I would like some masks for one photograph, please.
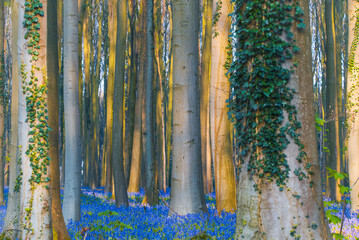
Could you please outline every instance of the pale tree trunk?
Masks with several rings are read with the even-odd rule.
[[[341,79],[336,78],[337,63],[336,54],[336,45],[334,15],[334,0],[325,0],[325,11],[326,33],[327,37],[326,50],[327,61],[326,66],[327,86],[326,91],[326,114],[325,118],[327,123],[326,124],[328,130],[327,135],[327,147],[329,151],[326,155],[326,162],[327,167],[340,172],[340,157],[339,134],[338,102],[337,91],[337,82],[341,82]],[[327,194],[333,200],[340,201],[341,198],[338,185],[333,177],[328,179]],[[329,175],[327,170],[327,179]]]
[[[134,131],[132,153],[130,176],[128,190],[128,192],[139,192],[140,188],[140,180],[142,160],[142,115],[144,87],[144,78],[145,54],[144,48],[145,42],[145,31],[143,27],[145,23],[145,14],[143,14],[145,10],[144,7],[145,6],[143,1],[141,1],[139,16],[139,22],[138,37],[135,42],[139,42],[139,61],[135,63],[139,65],[139,69],[137,77],[138,81],[138,84],[135,108],[135,114]]]
[[[182,215],[203,212],[207,212],[207,207],[205,203],[201,162],[200,114],[199,103],[199,91],[198,70],[199,58],[198,54],[199,8],[199,1],[173,0],[173,68],[173,155],[171,187],[171,201],[170,206],[173,211],[168,212],[170,215],[176,213]]]
[[[147,4],[146,9],[147,13],[146,17],[147,21],[146,35],[147,41],[147,49],[146,47],[147,55],[147,64],[145,74],[145,122],[143,132],[144,132],[143,145],[145,150],[144,153],[144,161],[146,172],[146,179],[145,196],[143,202],[150,205],[157,205],[159,201],[159,196],[157,190],[157,179],[156,181],[157,164],[155,158],[154,149],[153,108],[153,64],[154,40],[153,33],[154,35],[153,20],[153,12],[154,4],[153,0],[146,0]]]
[[[210,97],[212,102],[210,111],[214,118],[211,118],[211,122],[210,124],[213,129],[214,138],[215,142],[212,143],[215,177],[216,205],[219,214],[222,210],[234,212],[236,209],[236,189],[233,159],[232,161],[233,153],[231,139],[231,134],[230,121],[227,114],[229,110],[227,101],[229,97],[230,84],[227,76],[225,75],[227,70],[224,67],[228,56],[226,47],[228,46],[228,37],[231,24],[231,20],[228,15],[231,11],[231,0],[221,0],[223,1],[213,0],[213,7],[215,10],[220,1],[221,3],[220,15],[215,26],[213,26],[215,32],[215,36],[212,40],[210,86]]]
[[[64,26],[66,26],[64,34],[64,105],[65,127],[65,173],[65,180],[63,204],[63,212],[66,224],[71,219],[76,222],[80,220],[81,216],[80,198],[81,196],[81,126],[80,119],[79,96],[79,90],[78,45],[78,3],[74,1],[66,0],[64,2]]]
[[[4,196],[4,160],[5,156],[1,153],[6,139],[4,134],[5,120],[6,115],[5,112],[6,101],[4,100],[6,95],[5,88],[5,61],[4,63],[5,57],[4,49],[5,37],[5,19],[4,4],[3,0],[0,3],[0,205],[5,205]]]
[[[116,63],[114,85],[114,94],[113,96],[116,101],[113,106],[113,134],[112,138],[113,142],[112,154],[114,182],[115,186],[115,202],[117,207],[122,206],[128,207],[127,187],[124,174],[123,143],[123,120],[124,110],[123,106],[124,94],[124,85],[126,44],[127,22],[127,1],[123,0],[118,2],[115,6],[117,13],[117,24],[116,57]]]
[[[10,155],[9,180],[9,189],[7,209],[2,232],[3,236],[12,239],[20,238],[21,229],[20,226],[20,195],[19,190],[15,190],[16,180],[20,173],[20,167],[18,163],[19,154],[18,127],[19,105],[19,90],[21,86],[21,80],[19,75],[19,71],[21,62],[18,58],[18,50],[20,46],[17,41],[19,35],[22,36],[18,27],[22,24],[19,18],[19,1],[15,0],[11,1],[12,11],[12,66],[11,109],[11,132],[12,130],[11,139]]]
[[[42,6],[38,10],[44,12],[25,18],[31,12],[25,10],[25,0],[19,4],[19,25],[25,21],[25,26],[31,26],[33,30],[28,30],[23,28],[18,37],[20,60],[22,64],[20,71],[21,81],[22,81],[19,98],[19,140],[22,177],[20,181],[21,190],[20,208],[22,231],[22,239],[52,239],[52,234],[51,203],[50,180],[49,167],[50,161],[49,157],[48,136],[49,131],[47,117],[48,117],[47,106],[47,56],[46,52],[47,36],[47,1],[42,1]],[[37,44],[33,42],[37,32],[41,38]],[[37,17],[40,28],[36,27],[35,17]],[[26,40],[24,35],[28,35]]]
[[[66,227],[61,208],[60,188],[59,149],[59,72],[58,61],[59,59],[58,54],[62,52],[58,52],[58,34],[57,29],[52,26],[57,26],[57,5],[55,1],[49,1],[47,15],[48,20],[47,39],[48,40],[47,47],[47,55],[48,85],[48,93],[50,97],[48,99],[48,112],[49,116],[48,125],[53,130],[49,132],[49,155],[51,160],[50,164],[51,184],[51,195],[52,199],[51,206],[52,223],[54,239],[70,239],[70,237]]]
[[[116,49],[117,23],[117,4],[118,0],[109,0],[108,3],[109,14],[108,15],[108,32],[110,45],[109,48],[109,65],[107,86],[106,103],[106,121],[104,153],[104,160],[107,164],[107,174],[105,191],[110,192],[112,189],[112,161],[112,145],[113,123],[113,106],[114,84],[115,71]]]
[[[347,103],[347,112],[348,134],[348,162],[350,187],[352,187],[351,196],[351,206],[352,210],[359,210],[359,200],[358,196],[359,192],[359,183],[357,182],[359,177],[359,150],[358,146],[359,140],[359,128],[358,105],[358,90],[359,92],[358,83],[358,68],[359,64],[358,59],[359,53],[358,42],[359,34],[358,30],[359,18],[358,20],[359,12],[359,3],[354,0],[349,0],[348,5],[349,17],[348,15],[349,23],[348,49],[349,51],[348,56],[349,60],[348,67]]]
[[[300,1],[299,5],[305,14],[301,16],[307,28],[298,30],[296,23],[291,29],[294,35],[295,43],[300,48],[300,52],[293,57],[298,64],[290,77],[287,87],[295,90],[294,96],[290,103],[297,109],[296,118],[302,125],[298,130],[300,143],[304,145],[303,150],[306,154],[301,163],[297,158],[301,150],[293,138],[287,137],[289,141],[283,152],[288,164],[289,172],[284,185],[277,186],[276,182],[281,183],[276,180],[268,181],[266,175],[261,179],[261,172],[257,173],[248,169],[249,166],[255,167],[249,160],[249,154],[243,159],[237,192],[237,219],[235,239],[290,239],[294,237],[306,239],[314,239],[323,240],[332,239],[324,212],[321,187],[319,162],[317,158],[317,148],[314,123],[314,106],[311,69],[311,51],[309,9],[309,1]],[[288,70],[294,64],[292,59],[287,59],[281,66]],[[301,181],[295,170],[302,171],[305,176]],[[289,123],[288,114],[284,114],[283,126]],[[254,152],[259,155],[266,154],[258,149]],[[261,109],[253,110],[257,112],[257,120]],[[246,25],[256,28],[254,20],[252,25]],[[253,64],[252,57],[247,64]],[[244,39],[248,42],[253,39]],[[247,5],[242,5],[244,10]],[[284,33],[283,39],[287,39]],[[238,93],[242,89],[236,89]],[[258,125],[255,130],[258,131]]]
[[[213,0],[206,0],[205,9],[203,15],[203,44],[201,66],[200,96],[200,108],[201,130],[201,143],[202,165],[205,192],[208,193],[213,190],[211,185],[212,181],[210,172],[211,170],[211,166],[208,166],[207,162],[210,161],[211,157],[207,155],[207,146],[209,139],[209,124],[206,123],[209,121],[208,116],[209,104],[209,92],[210,80],[211,52],[212,32]]]

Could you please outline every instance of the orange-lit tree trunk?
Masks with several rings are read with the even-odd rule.
[[[231,0],[214,0],[212,8],[217,9],[219,15],[214,22],[214,36],[212,40],[210,86],[211,84],[210,93],[210,115],[214,117],[210,119],[210,123],[214,140],[211,144],[213,154],[215,179],[216,205],[219,214],[222,210],[234,212],[236,208],[236,187],[234,171],[232,143],[231,142],[231,132],[230,121],[228,118],[228,105],[227,101],[229,97],[230,85],[229,80],[226,75],[227,70],[223,67],[226,63],[228,55],[227,51],[228,43],[228,38],[231,22],[230,16],[228,16],[231,10]]]

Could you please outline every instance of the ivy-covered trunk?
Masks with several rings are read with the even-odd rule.
[[[48,117],[47,82],[47,55],[46,51],[47,41],[47,1],[29,0],[31,1],[21,1],[19,7],[19,25],[22,24],[22,28],[18,37],[18,45],[23,50],[19,52],[19,58],[21,62],[20,73],[21,82],[19,86],[20,95],[19,98],[19,159],[21,169],[17,179],[17,185],[15,189],[20,191],[20,208],[22,232],[22,239],[52,239],[52,233],[51,204],[50,179],[49,135]]]
[[[237,26],[233,30],[238,41],[235,49],[239,49],[233,62],[230,71],[233,90],[231,101],[231,114],[234,119],[241,167],[237,195],[237,219],[235,239],[289,239],[296,238],[325,240],[332,239],[324,212],[316,139],[315,134],[313,88],[311,71],[311,48],[309,12],[309,0],[297,2],[286,1],[286,2],[258,0],[244,2],[238,0],[234,14]]]
[[[359,192],[359,180],[358,182],[359,174],[359,150],[358,146],[359,138],[358,96],[359,92],[358,69],[358,62],[359,50],[358,46],[359,30],[359,3],[355,0],[349,0],[348,2],[349,18],[348,16],[349,21],[348,58],[349,58],[348,67],[347,105],[348,145],[348,155],[349,171],[350,187],[352,187],[351,196],[351,206],[352,210],[359,210],[359,200],[358,196]]]

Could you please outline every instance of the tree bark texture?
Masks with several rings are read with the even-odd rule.
[[[173,16],[173,118],[173,156],[171,186],[171,209],[180,215],[184,215],[192,213],[207,212],[204,196],[201,157],[200,119],[198,70],[199,66],[198,42],[199,20],[198,16],[199,12],[199,1],[172,0]],[[169,214],[175,214],[171,210]]]

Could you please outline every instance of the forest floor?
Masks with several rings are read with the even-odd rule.
[[[229,213],[223,213],[219,216],[215,208],[215,193],[206,194],[206,201],[209,212],[208,214],[201,214],[182,216],[174,215],[168,218],[169,204],[169,188],[166,194],[161,191],[160,196],[160,204],[155,207],[143,206],[141,203],[144,196],[143,190],[139,193],[129,193],[129,208],[116,208],[113,200],[106,195],[103,190],[94,190],[87,188],[82,188],[81,206],[82,218],[80,222],[76,223],[69,223],[68,229],[72,239],[100,240],[103,239],[139,239],[137,240],[149,239],[233,239],[235,231],[236,215]],[[343,226],[344,239],[351,239],[355,240],[359,238],[359,224],[358,213],[354,213],[347,207],[345,213],[345,220]],[[343,210],[339,205],[330,203],[328,199],[324,199],[328,204],[327,209],[332,210],[332,213],[341,218]],[[3,222],[6,212],[6,206],[0,206],[0,231],[2,228]],[[339,233],[341,222],[337,224],[330,223],[331,232]],[[5,195],[7,198],[7,188]]]

